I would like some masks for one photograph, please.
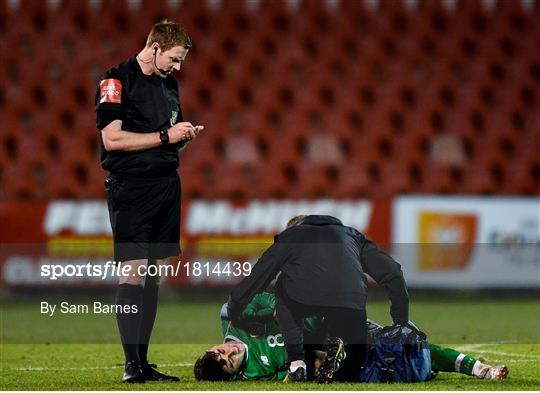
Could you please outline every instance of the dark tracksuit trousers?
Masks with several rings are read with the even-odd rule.
[[[325,317],[329,337],[340,337],[345,342],[346,357],[340,369],[339,379],[346,381],[359,381],[361,369],[365,361],[367,350],[367,320],[365,310],[337,307],[315,306],[302,304],[284,296],[277,295],[276,300],[276,317],[281,328],[285,343],[287,355],[287,362],[305,359],[304,346],[314,345],[318,346],[324,343],[316,342],[304,342],[303,318],[312,316]]]

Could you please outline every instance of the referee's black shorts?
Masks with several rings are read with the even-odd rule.
[[[169,176],[148,178],[122,175],[110,175],[105,181],[105,186],[107,193],[108,206],[114,241],[114,261],[120,262],[138,259],[159,259],[180,255],[180,204],[181,188],[179,175],[175,172]]]

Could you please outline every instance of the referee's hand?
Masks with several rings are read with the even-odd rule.
[[[175,124],[175,125],[168,129],[169,139],[170,143],[187,142],[193,140],[204,127],[199,125],[194,126],[189,122],[183,122]]]

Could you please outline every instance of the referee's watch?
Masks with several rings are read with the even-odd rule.
[[[168,129],[166,128],[160,131],[160,136],[161,144],[164,145],[169,144],[169,138]]]

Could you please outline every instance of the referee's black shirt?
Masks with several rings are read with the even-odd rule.
[[[165,78],[154,75],[144,75],[134,55],[118,66],[107,71],[101,79],[95,98],[96,124],[97,128],[101,130],[115,120],[122,120],[122,130],[133,132],[146,133],[159,131],[182,121],[182,116],[179,97],[178,86],[176,79],[170,75]],[[102,167],[113,174],[122,174],[144,176],[161,176],[170,174],[175,172],[179,164],[178,150],[181,144],[168,144],[144,150],[130,152],[120,151],[106,151],[100,135],[100,158]]]

